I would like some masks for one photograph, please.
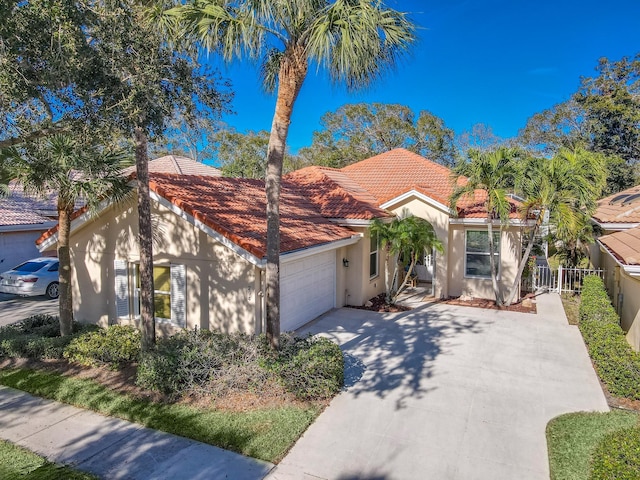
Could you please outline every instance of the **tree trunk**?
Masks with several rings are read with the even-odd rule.
[[[139,271],[140,279],[140,314],[142,333],[141,345],[143,350],[147,351],[153,348],[156,342],[155,323],[154,300],[153,259],[151,211],[149,189],[147,142],[146,134],[141,127],[135,127],[135,154],[138,190],[139,241],[140,257]]]
[[[517,274],[508,296],[506,303],[507,306],[511,305],[514,301],[516,296],[523,272],[530,254],[535,240],[535,236],[539,228],[540,224],[540,220],[544,214],[544,209],[542,209],[534,226],[531,231],[527,247],[520,261]]]
[[[59,310],[60,332],[61,336],[67,336],[72,334],[73,326],[72,296],[71,279],[71,264],[69,242],[71,223],[71,216],[73,212],[73,205],[66,204],[59,197],[58,204],[58,215],[59,219],[58,242],[59,274]]]
[[[488,223],[488,237],[489,245],[490,261],[491,279],[497,306],[502,306],[503,304],[497,280],[497,268],[496,270],[494,251],[495,253],[495,247],[493,239],[493,231],[492,216],[489,212],[487,219]]]
[[[281,64],[278,79],[278,85],[276,105],[269,139],[265,183],[267,226],[267,255],[266,278],[267,288],[266,311],[266,333],[269,343],[273,349],[279,349],[280,323],[280,219],[279,203],[283,162],[289,126],[294,104],[307,72],[307,66],[306,57],[302,48],[294,47],[286,52]]]

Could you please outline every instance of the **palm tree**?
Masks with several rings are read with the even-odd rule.
[[[503,302],[497,279],[497,266],[495,260],[495,246],[493,230],[493,223],[497,218],[503,224],[507,223],[512,206],[507,197],[508,191],[514,186],[515,162],[519,152],[513,148],[501,147],[493,151],[484,151],[470,150],[469,155],[469,161],[459,164],[454,170],[455,178],[466,177],[466,182],[456,188],[450,198],[450,204],[453,211],[457,213],[456,206],[461,198],[466,196],[474,197],[477,190],[483,191],[485,195],[484,207],[486,214],[486,221],[488,232],[488,237],[490,268],[492,284],[497,305],[501,306]]]
[[[606,157],[578,148],[574,150],[563,148],[553,158],[530,158],[522,163],[520,171],[517,176],[517,188],[526,197],[521,207],[521,218],[526,219],[536,218],[534,224],[531,228],[515,279],[505,304],[509,305],[515,301],[525,266],[530,255],[537,235],[547,216],[553,228],[553,235],[557,239],[569,244],[584,235],[584,230],[606,183]]]
[[[280,258],[279,216],[280,185],[288,131],[295,102],[312,63],[327,70],[334,81],[344,83],[351,90],[368,85],[383,73],[393,67],[415,40],[415,27],[403,13],[387,8],[379,0],[287,0],[195,0],[164,12],[163,19],[182,38],[188,38],[212,51],[219,52],[227,62],[244,56],[255,59],[261,57],[261,75],[264,88],[270,92],[276,91],[276,104],[269,140],[265,181],[267,228],[267,337],[273,348],[279,348],[280,312],[279,262]]]
[[[437,237],[431,223],[424,219],[412,215],[405,210],[401,217],[397,217],[390,222],[384,222],[379,219],[373,221],[370,228],[370,233],[377,236],[381,246],[385,252],[385,279],[386,299],[387,303],[394,303],[402,291],[407,287],[417,261],[424,255],[425,251],[431,251],[435,249],[440,252],[444,251],[442,243]],[[396,256],[397,260],[392,277],[389,276],[388,267],[389,261],[392,256]],[[395,286],[400,272],[405,270],[401,260],[407,261],[407,268],[401,283],[396,289]]]
[[[58,231],[59,283],[59,306],[60,332],[62,336],[71,335],[73,326],[70,252],[69,243],[72,216],[76,203],[79,199],[83,200],[90,209],[96,208],[101,201],[108,197],[114,200],[120,200],[128,190],[125,179],[120,175],[125,158],[122,152],[84,143],[76,136],[57,134],[47,139],[33,142],[18,149],[14,148],[10,150],[9,169],[26,192],[45,198],[53,192],[57,194]]]

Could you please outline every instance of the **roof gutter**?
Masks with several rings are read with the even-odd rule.
[[[285,264],[297,260],[332,250],[335,250],[339,248],[357,243],[363,236],[362,234],[355,234],[348,238],[339,240],[299,250],[297,250],[281,254],[280,259],[281,263]],[[266,266],[266,259],[265,264]]]
[[[33,231],[48,230],[56,225],[57,225],[57,221],[52,221],[35,224],[30,224],[8,225],[0,225],[0,233],[7,232],[22,232]]]
[[[591,220],[592,222],[600,227],[604,230],[615,230],[617,231],[626,230],[640,226],[640,223],[636,222],[634,223],[626,222],[600,222],[592,217]]]
[[[523,219],[516,219],[510,220],[504,225],[499,219],[495,219],[492,221],[492,225],[499,226],[503,225],[507,226],[515,226],[519,227],[526,226],[534,226],[536,221],[533,219],[521,220]],[[486,218],[450,218],[450,224],[477,225],[486,225],[487,223]]]
[[[597,242],[603,251],[607,253],[610,257],[614,259],[617,264],[630,276],[636,277],[640,277],[640,265],[629,265],[622,262],[615,256],[611,250],[598,239],[597,238]]]

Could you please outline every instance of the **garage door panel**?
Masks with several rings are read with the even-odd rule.
[[[334,307],[335,303],[335,251],[315,255],[284,264],[281,271],[281,329],[284,331],[296,329]]]

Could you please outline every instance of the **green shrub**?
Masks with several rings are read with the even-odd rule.
[[[195,391],[214,394],[221,394],[230,389],[246,389],[261,385],[266,381],[266,374],[260,370],[257,362],[258,348],[255,338],[240,334],[225,334],[203,330],[185,331],[157,342],[155,351],[143,353],[138,367],[137,382],[140,386],[172,395],[182,395]]]
[[[177,396],[196,391],[217,395],[233,390],[249,390],[258,392],[277,381],[288,391],[303,399],[318,399],[332,397],[343,385],[344,369],[343,357],[339,347],[328,340],[311,338],[299,339],[284,333],[281,337],[281,351],[275,352],[270,349],[264,336],[257,337],[238,334],[224,334],[202,331],[185,331],[159,341],[154,351],[142,354],[138,367],[137,382],[142,387]]]
[[[140,332],[132,326],[113,325],[108,328],[82,334],[70,342],[64,350],[64,358],[83,365],[90,366],[108,365],[112,368],[116,369],[127,363],[138,360],[140,353]]]
[[[580,321],[579,326],[598,375],[613,395],[640,400],[640,355],[630,347],[619,324],[619,318],[610,302],[601,279],[595,276],[587,276],[584,280],[580,310]]]
[[[590,479],[595,480],[636,480],[640,478],[640,427],[635,427],[622,429],[607,435],[601,440],[593,454]]]
[[[77,335],[98,327],[73,322],[74,335],[60,338],[59,318],[48,315],[35,315],[15,324],[0,328],[0,357],[21,358],[52,359],[63,358],[64,347]]]
[[[301,399],[318,399],[329,398],[339,392],[344,382],[344,359],[339,346],[325,338],[317,337],[297,338],[283,335],[281,339],[282,348],[279,353],[265,351],[263,365],[277,374],[281,382],[287,390]]]

